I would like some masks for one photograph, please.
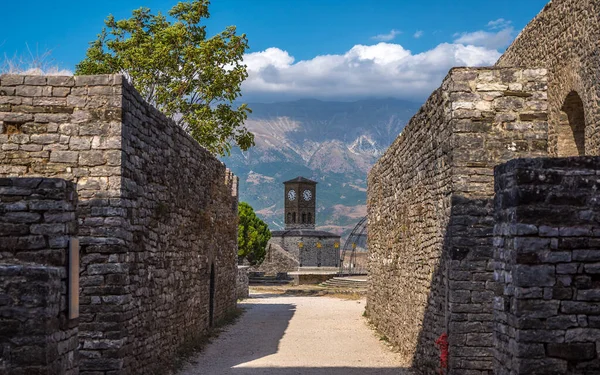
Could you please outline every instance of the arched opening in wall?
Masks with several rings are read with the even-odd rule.
[[[291,213],[288,212],[287,215],[287,219],[286,223],[291,223]]]
[[[307,222],[308,224],[312,224],[312,214],[310,213],[308,213],[307,218]]]
[[[296,214],[294,211],[292,214],[292,223],[294,223],[295,225],[296,221]]]
[[[209,326],[212,327],[214,322],[215,292],[215,270],[214,263],[211,264],[210,275],[210,281],[209,302]]]
[[[306,213],[302,213],[302,224],[306,224]]]
[[[559,122],[557,132],[557,152],[559,157],[577,156],[581,156],[585,155],[585,120],[583,103],[577,92],[571,91],[566,98],[561,109]]]

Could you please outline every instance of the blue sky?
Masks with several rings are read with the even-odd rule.
[[[491,65],[522,28],[544,7],[548,0],[501,0],[493,2],[478,0],[432,0],[428,1],[380,0],[212,0],[208,31],[217,32],[229,25],[236,25],[239,32],[248,34],[250,46],[246,60],[250,75],[243,88],[246,99],[264,101],[308,97],[339,99],[386,96],[420,100],[439,84],[450,67],[460,65]],[[84,56],[88,44],[100,30],[107,15],[112,13],[117,18],[129,17],[132,9],[142,6],[165,12],[177,1],[155,0],[135,1],[119,0],[90,1],[60,0],[30,0],[25,3],[12,1],[2,4],[3,22],[3,31],[0,35],[0,54],[10,56],[27,54],[27,48],[41,52],[52,50],[53,63],[63,69],[72,70]]]

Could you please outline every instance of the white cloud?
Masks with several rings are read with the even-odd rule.
[[[490,32],[482,30],[468,33],[455,34],[455,36],[459,36],[454,40],[454,43],[467,44],[476,46],[480,46],[491,49],[506,48],[514,38],[514,30],[512,27],[508,27],[497,32]]]
[[[501,54],[496,50],[480,46],[444,43],[422,53],[414,54],[400,45],[382,42],[374,45],[356,45],[344,54],[318,56],[312,59],[297,61],[286,51],[276,48],[270,48],[264,51],[247,54],[243,60],[248,67],[249,76],[242,86],[245,101],[259,100],[274,101],[295,99],[305,97],[328,99],[349,99],[369,97],[395,97],[418,101],[422,100],[436,88],[450,69],[455,66],[484,66],[493,65]]]
[[[454,35],[455,38],[454,43],[468,44],[493,49],[499,49],[507,47],[514,38],[515,30],[511,25],[511,21],[501,18],[487,22],[487,26],[490,31],[479,30],[474,32],[470,32],[458,33]]]
[[[388,34],[373,37],[384,41],[373,45],[356,45],[343,54],[320,55],[308,60],[297,61],[286,51],[276,48],[269,48],[263,51],[245,55],[244,61],[248,68],[249,77],[242,86],[245,101],[257,100],[272,101],[291,100],[301,98],[344,99],[348,100],[369,97],[393,97],[417,101],[425,99],[433,90],[437,88],[450,69],[457,66],[493,66],[502,53],[498,51],[508,46],[514,37],[515,31],[510,21],[500,18],[487,23],[487,30],[459,33],[455,34],[453,42],[440,44],[429,50],[419,53],[413,53],[399,44],[384,42],[392,39],[401,32],[393,30]],[[423,36],[423,30],[419,30],[412,36],[417,39]]]
[[[508,28],[511,24],[512,23],[510,20],[506,20],[502,18],[498,18],[500,19],[490,21],[488,22],[487,27],[493,30],[494,29],[501,29]]]
[[[381,41],[385,42],[386,41],[390,41],[396,38],[396,36],[401,34],[403,32],[393,29],[388,33],[386,34],[381,34],[371,37],[372,40]]]

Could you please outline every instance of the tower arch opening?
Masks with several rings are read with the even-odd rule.
[[[576,91],[571,91],[566,97],[561,108],[559,122],[557,130],[557,153],[559,157],[580,156],[585,156],[585,115],[583,103],[579,95]]]

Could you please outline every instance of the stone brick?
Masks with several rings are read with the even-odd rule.
[[[585,361],[593,359],[596,357],[596,348],[595,344],[591,343],[576,343],[554,344],[547,344],[547,355],[550,357],[560,358],[572,361]]]
[[[72,163],[74,164],[78,162],[79,153],[74,151],[52,151],[50,154],[50,160],[51,162],[62,163]]]

